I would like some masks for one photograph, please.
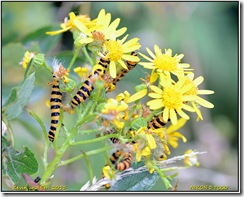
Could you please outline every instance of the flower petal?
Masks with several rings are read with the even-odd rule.
[[[211,103],[207,101],[206,100],[199,97],[196,99],[196,102],[203,106],[207,108],[214,108],[214,105]]]
[[[194,80],[193,83],[194,83],[196,87],[202,83],[204,79],[202,76],[200,76]]]
[[[170,119],[173,125],[174,123],[174,125],[177,124],[177,117],[176,113],[174,109],[170,109]]]
[[[181,117],[188,120],[189,119],[190,119],[188,115],[184,113],[181,109],[178,109],[177,112]]]
[[[129,97],[128,101],[126,102],[130,103],[140,99],[144,97],[144,95],[145,97],[147,93],[147,89],[143,89],[145,90],[142,90],[136,93]]]
[[[116,66],[114,61],[112,61],[110,62],[109,71],[112,78],[116,78]]]
[[[154,98],[162,98],[162,95],[155,93],[149,93],[148,96]]]
[[[146,50],[150,56],[151,56],[154,60],[156,56],[154,55],[152,51],[148,48],[146,48]]]
[[[150,58],[143,54],[139,52],[139,55],[143,57],[145,59],[151,62],[153,62],[153,59]]]
[[[150,89],[157,93],[162,95],[163,93],[163,91],[161,89],[154,85],[150,85]]]
[[[205,95],[214,94],[214,91],[210,90],[197,90],[197,94],[201,95]]]
[[[153,100],[152,100],[148,102],[147,103],[147,104],[150,108],[151,109],[155,110],[153,109],[159,109],[164,106],[163,103],[162,99],[155,99]]]

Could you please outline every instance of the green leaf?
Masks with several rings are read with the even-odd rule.
[[[4,110],[4,115],[5,115],[7,120],[10,120],[16,118],[22,111],[24,106],[26,106],[29,100],[31,94],[34,87],[35,75],[35,73],[32,73],[24,82],[18,89],[17,92],[17,98],[13,104],[9,106],[6,110],[5,112]]]
[[[8,142],[6,138],[2,136],[2,153],[10,146],[10,142]]]
[[[26,45],[31,45],[32,42],[36,42],[39,43],[41,50],[41,51],[45,53],[49,51],[54,48],[59,41],[60,41],[61,35],[57,35],[53,36],[47,35],[46,34],[47,31],[51,31],[53,30],[53,26],[46,26],[48,27],[44,27],[37,30],[36,31],[29,34],[24,38],[23,39],[23,43]],[[54,26],[57,28],[58,28],[58,26]]]
[[[11,90],[11,91],[8,97],[6,103],[2,106],[4,107],[12,103],[16,100],[17,96],[17,92],[18,88],[17,87],[13,87]]]
[[[155,184],[159,177],[160,176],[156,173],[152,173],[151,175],[148,171],[144,171],[137,174],[129,175],[121,179],[114,184],[109,190],[110,191],[149,191]]]
[[[145,118],[138,118],[134,120],[133,120],[131,124],[131,128],[134,130],[137,130],[143,127],[147,127],[147,122]]]
[[[21,177],[21,174],[24,173],[29,174],[33,174],[37,172],[38,170],[38,163],[34,155],[27,147],[23,147],[24,150],[23,153],[17,151],[11,147],[8,147],[4,153],[3,155],[2,162],[2,171],[3,175],[8,175],[16,185],[17,181],[18,182]]]

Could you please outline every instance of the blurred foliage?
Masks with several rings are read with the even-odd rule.
[[[237,189],[237,148],[239,108],[238,103],[238,31],[238,2],[91,2],[2,2],[2,107],[10,93],[11,88],[22,81],[25,71],[19,64],[26,50],[45,53],[47,58],[53,54],[63,58],[61,62],[68,65],[72,57],[70,50],[73,45],[72,36],[69,32],[56,36],[48,36],[43,32],[56,29],[70,11],[83,14],[89,14],[91,18],[96,17],[100,9],[104,8],[112,14],[113,18],[121,18],[120,27],[126,26],[130,38],[139,36],[143,51],[146,46],[151,49],[156,43],[162,48],[171,48],[175,54],[185,53],[183,61],[191,64],[196,74],[205,76],[205,83],[203,89],[210,89],[215,91],[214,95],[209,96],[208,100],[214,104],[215,108],[210,111],[204,110],[203,114],[205,119],[202,124],[196,124],[189,125],[185,135],[197,149],[205,150],[209,153],[200,160],[203,169],[210,168],[212,173],[227,173],[231,177],[225,182],[232,189]],[[14,133],[16,146],[20,147],[24,144],[30,147],[35,147],[34,151],[36,158],[41,157],[43,151],[42,144],[41,130],[25,110],[18,118],[12,121],[12,128]],[[44,105],[51,95],[46,83],[51,80],[51,75],[40,69],[41,75],[36,73],[36,80],[37,86],[33,90],[28,107],[43,118],[43,122],[48,125],[50,120],[49,115],[49,109]],[[56,171],[55,185],[65,185],[72,190],[76,190],[82,186],[88,178],[85,160],[81,160]],[[117,86],[116,91],[110,95],[112,96],[125,90],[132,91],[135,84],[141,83],[139,79],[145,75],[143,67],[137,67],[133,72],[128,74]],[[98,155],[90,157],[95,175],[99,177],[105,161],[101,161],[102,156]],[[179,183],[179,189],[188,190],[189,185],[206,184],[195,177],[194,181]],[[74,156],[76,151],[89,149],[90,145],[85,147],[77,147],[75,152],[70,151],[67,157]],[[76,65],[82,64],[85,59],[77,59]],[[67,115],[70,120],[68,124],[72,124],[72,115]],[[154,185],[153,190],[159,189],[161,185]],[[3,187],[8,187],[5,182]]]

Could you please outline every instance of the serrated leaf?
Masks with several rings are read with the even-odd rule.
[[[3,108],[8,105],[15,101],[17,97],[17,90],[18,88],[17,87],[13,87],[11,90],[11,91],[8,97],[6,102],[3,106]]]
[[[16,184],[21,177],[21,174],[24,173],[29,174],[33,174],[37,172],[38,170],[38,163],[34,155],[27,147],[23,147],[24,150],[23,153],[17,151],[11,147],[8,147],[2,159],[2,172],[6,173],[3,175],[8,175],[12,180],[15,184]]]
[[[160,176],[156,173],[152,173],[151,175],[148,171],[144,171],[137,174],[129,175],[121,179],[114,184],[109,190],[110,191],[149,191],[155,184],[159,177]]]
[[[10,146],[10,142],[8,142],[6,138],[2,136],[2,153]]]
[[[147,122],[145,118],[138,118],[134,120],[133,120],[131,124],[131,128],[134,130],[137,130],[143,127],[147,127]]]
[[[17,92],[17,98],[15,102],[14,101],[12,105],[9,105],[4,112],[5,115],[7,120],[10,120],[15,118],[22,112],[23,108],[28,102],[31,94],[34,87],[35,75],[35,73],[32,73],[24,82],[18,89]]]
[[[59,41],[60,41],[61,35],[52,36],[46,35],[46,32],[51,31],[52,31],[53,27],[54,26],[47,26],[49,27],[44,27],[37,30],[36,31],[29,34],[23,39],[23,43],[26,45],[31,45],[32,42],[36,42],[39,43],[41,50],[41,51],[46,53],[47,52],[54,48]],[[55,27],[57,27],[56,25]]]

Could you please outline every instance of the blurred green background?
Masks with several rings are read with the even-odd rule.
[[[102,8],[112,14],[112,19],[121,18],[120,28],[126,26],[130,38],[139,37],[142,46],[141,51],[145,53],[145,47],[152,49],[155,44],[159,45],[163,50],[169,48],[173,49],[173,54],[185,54],[182,62],[190,63],[195,72],[195,76],[203,75],[205,79],[200,88],[214,90],[215,94],[205,98],[215,105],[214,109],[202,109],[204,120],[199,122],[195,121],[195,116],[190,120],[182,131],[189,141],[185,144],[180,142],[180,150],[172,151],[172,156],[182,154],[189,148],[200,151],[207,151],[207,154],[199,155],[200,167],[194,167],[179,172],[178,181],[179,181],[178,190],[183,191],[189,191],[191,185],[205,185],[228,186],[230,190],[238,190],[238,120],[239,116],[238,109],[238,26],[238,2],[91,2],[2,2],[2,105],[5,103],[11,88],[23,81],[24,69],[19,64],[26,50],[30,50],[45,53],[48,58],[58,57],[62,54],[66,54],[66,58],[61,60],[67,67],[72,57],[72,53],[67,51],[72,51],[73,44],[71,32],[67,32],[61,35],[52,37],[44,34],[46,30],[59,29],[59,25],[70,11],[82,14],[88,14],[93,20]],[[19,117],[11,122],[15,137],[16,148],[20,150],[22,146],[28,146],[35,153],[40,165],[38,176],[42,174],[41,158],[43,153],[43,138],[40,127],[25,110]],[[83,159],[67,166],[58,168],[55,174],[53,185],[66,185],[71,190],[78,190],[88,179],[87,167]],[[46,84],[51,80],[51,76],[47,76],[40,70],[41,74],[37,75],[36,85],[27,108],[32,110],[41,117],[47,128],[49,127],[50,117],[50,112],[44,103],[50,98],[50,89]],[[146,70],[138,66],[117,85],[116,91],[108,95],[112,97],[121,92],[127,90],[132,93],[135,85],[141,83],[140,78],[146,75]],[[102,168],[105,162],[102,155],[96,155],[90,158],[96,176],[100,178]],[[84,146],[71,149],[64,159],[79,154],[81,150],[87,150],[95,147]],[[159,191],[163,182],[158,182],[152,189]],[[68,124],[72,125],[72,116],[67,115]],[[8,190],[9,184],[5,180],[2,187]]]

